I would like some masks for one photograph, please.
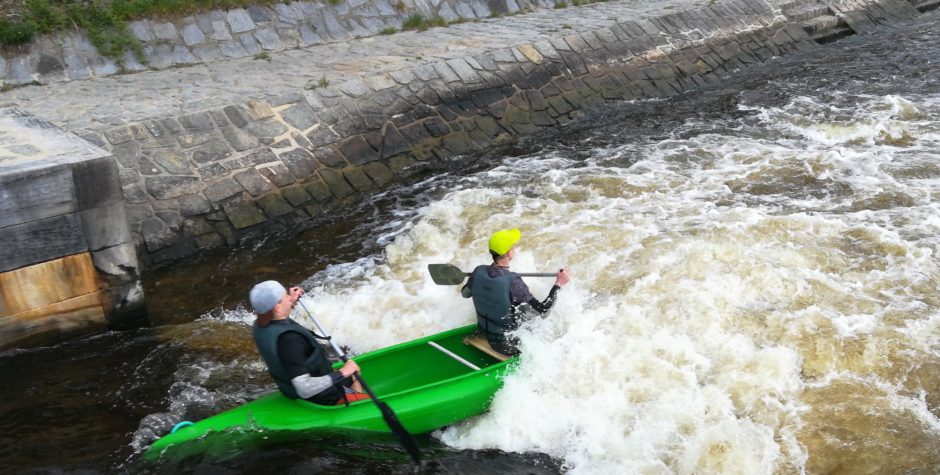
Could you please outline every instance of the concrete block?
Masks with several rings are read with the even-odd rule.
[[[127,217],[124,204],[121,200],[113,203],[90,209],[79,211],[81,217],[83,234],[89,250],[93,252],[104,248],[132,242],[132,238],[127,225]]]
[[[81,219],[77,213],[67,214],[0,228],[0,240],[4,245],[0,247],[0,273],[25,266],[38,263],[68,255],[87,251],[87,246],[82,235],[82,226]]]

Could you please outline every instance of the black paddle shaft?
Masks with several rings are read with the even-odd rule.
[[[364,390],[379,409],[384,420],[396,438],[409,454],[415,464],[420,463],[420,451],[411,435],[403,426],[392,409],[385,403],[380,400],[364,380],[359,372],[355,372],[353,376],[360,384]],[[298,300],[306,315],[314,324],[322,335],[327,338],[335,352],[339,355],[343,362],[347,362],[348,358],[344,351],[329,337],[317,320],[302,301]]]
[[[465,272],[451,264],[428,264],[428,269],[434,283],[438,285],[460,285],[470,273]],[[558,274],[552,273],[515,273],[523,277],[554,277]]]

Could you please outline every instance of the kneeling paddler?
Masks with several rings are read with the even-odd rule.
[[[489,251],[493,259],[492,264],[475,267],[461,293],[464,298],[472,298],[476,312],[479,331],[484,334],[493,349],[507,356],[513,356],[521,354],[517,347],[518,339],[508,334],[517,328],[532,315],[530,309],[544,318],[555,303],[558,291],[570,281],[567,267],[556,273],[556,282],[543,302],[536,299],[520,276],[510,271],[509,265],[515,254],[515,246],[522,236],[518,229],[504,229],[496,232],[489,238]]]

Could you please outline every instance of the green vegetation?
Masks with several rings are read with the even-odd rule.
[[[568,4],[564,1],[559,1],[555,3],[554,8],[556,9],[560,9],[567,8]]]
[[[24,0],[17,11],[5,12],[8,18],[19,18],[14,22],[0,19],[0,46],[10,46],[28,43],[34,36],[77,28],[85,29],[90,40],[102,55],[109,57],[122,64],[124,51],[131,51],[140,62],[145,62],[141,44],[130,32],[127,22],[145,18],[174,18],[215,9],[226,9],[279,3],[284,0]],[[323,0],[335,6],[343,0]]]
[[[443,27],[448,25],[447,21],[442,18],[437,16],[429,18],[426,18],[419,14],[414,14],[407,19],[403,24],[402,29],[405,30],[424,31],[432,27]]]
[[[271,59],[270,55],[266,52],[257,53],[254,57],[255,60],[262,60],[271,61]]]
[[[388,26],[390,27],[383,28],[380,32],[380,34],[385,35],[390,35],[395,33],[398,31],[396,27]]]
[[[320,88],[329,86],[330,83],[324,74],[316,83],[310,82],[305,89],[310,90],[314,90]]]

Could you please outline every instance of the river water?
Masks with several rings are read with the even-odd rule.
[[[743,73],[736,84],[667,100],[620,104],[570,125],[562,133],[478,159],[476,166],[385,193],[335,221],[290,238],[251,243],[156,273],[146,285],[154,326],[85,338],[53,347],[0,354],[0,472],[175,473],[325,472],[372,473],[729,473],[752,474],[841,473],[936,473],[940,468],[940,54],[940,16],[936,11],[865,37],[853,37]],[[201,419],[273,389],[252,345],[244,296],[253,282],[271,277],[309,288],[309,305],[338,341],[358,353],[473,322],[472,304],[459,297],[459,288],[433,285],[425,269],[428,263],[451,262],[466,270],[487,261],[486,239],[493,230],[516,226],[524,232],[513,267],[517,271],[548,271],[568,265],[573,278],[548,318],[531,322],[519,331],[525,356],[486,414],[418,439],[428,461],[416,470],[393,442],[317,436],[232,457],[151,465],[139,461],[138,452],[177,421]],[[536,297],[544,296],[552,281],[528,279]]]

